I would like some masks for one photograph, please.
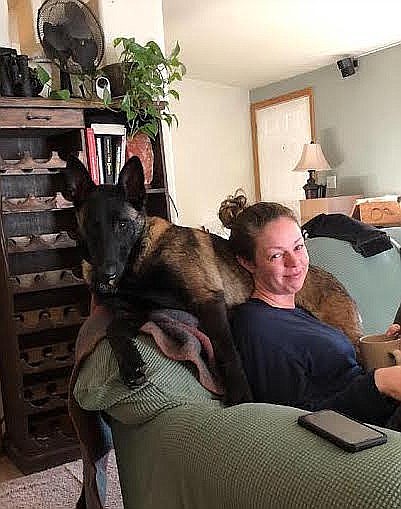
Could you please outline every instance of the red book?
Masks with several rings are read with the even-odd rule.
[[[85,132],[87,151],[87,156],[90,174],[93,181],[96,185],[100,185],[100,175],[98,163],[97,158],[97,154],[95,137],[93,128],[86,128]]]

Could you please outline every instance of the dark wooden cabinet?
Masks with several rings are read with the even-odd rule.
[[[54,101],[38,98],[0,98],[0,183],[1,205],[0,240],[0,318],[2,330],[0,345],[0,373],[6,429],[4,444],[8,455],[25,474],[78,458],[80,450],[67,411],[67,389],[74,358],[74,346],[79,328],[89,312],[89,293],[80,275],[80,256],[74,239],[75,219],[72,204],[65,201],[60,193],[63,183],[61,173],[68,153],[75,152],[86,163],[85,127],[92,122],[120,122],[121,117],[94,104],[81,101]],[[162,139],[160,134],[153,144],[155,158],[153,183],[148,192],[148,210],[150,214],[170,218],[170,213]]]

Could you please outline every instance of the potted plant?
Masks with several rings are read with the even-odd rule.
[[[153,152],[151,142],[157,135],[160,121],[165,121],[170,127],[174,120],[178,125],[176,114],[170,112],[169,103],[170,96],[179,100],[179,93],[171,86],[176,80],[181,81],[186,71],[184,64],[179,60],[180,46],[177,42],[171,53],[165,57],[159,46],[155,41],[150,41],[143,45],[136,42],[134,37],[119,37],[113,41],[114,47],[122,46],[122,49],[118,63],[107,66],[100,71],[110,79],[113,98],[106,93],[103,98],[105,104],[111,107],[116,105],[115,96],[120,96],[117,100],[117,108],[125,113],[127,128],[127,156],[138,155],[144,167],[146,184],[150,183],[153,170]]]

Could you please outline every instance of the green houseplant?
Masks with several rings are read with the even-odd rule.
[[[169,103],[170,96],[179,100],[179,93],[171,86],[176,80],[181,81],[186,71],[184,64],[179,60],[180,46],[177,42],[171,53],[165,57],[159,46],[155,41],[150,41],[144,45],[139,44],[134,37],[120,37],[113,40],[114,47],[122,47],[118,65],[113,64],[102,69],[114,82],[115,88],[122,91],[122,95],[118,100],[118,109],[125,113],[127,122],[129,136],[134,136],[137,132],[142,132],[154,139],[158,131],[159,121],[165,121],[169,126],[174,121],[178,123],[176,115],[170,112]],[[115,103],[109,95],[105,93],[104,100],[106,104],[113,107]],[[109,72],[113,66],[113,77]],[[116,79],[120,82],[116,85]]]
[[[174,82],[181,81],[186,69],[183,63],[179,60],[180,47],[178,41],[170,54],[165,56],[156,41],[150,41],[143,45],[139,44],[134,37],[120,37],[113,41],[114,47],[122,47],[119,62],[105,67],[101,70],[110,80],[113,97],[106,93],[103,97],[105,104],[112,108],[116,108],[124,113],[126,117],[127,133],[127,158],[137,154],[142,163],[145,177],[145,184],[150,184],[153,176],[153,149],[151,140],[156,138],[160,122],[165,121],[170,127],[173,121],[179,124],[176,115],[170,111],[169,104],[170,97],[179,100],[179,92],[172,87]]]

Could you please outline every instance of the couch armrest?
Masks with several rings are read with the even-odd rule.
[[[401,434],[387,430],[389,440],[387,444],[353,454],[344,451],[297,425],[297,416],[305,412],[293,408],[264,404],[247,404],[226,408],[198,383],[187,363],[166,359],[147,336],[137,337],[138,347],[147,364],[148,383],[134,390],[127,389],[119,380],[117,363],[108,342],[103,339],[83,365],[74,388],[75,400],[86,410],[100,410],[109,414],[116,451],[125,509],[283,509],[292,508],[325,509],[346,507],[388,509],[401,507]]]
[[[263,404],[245,404],[229,408],[211,408],[208,404],[187,404],[168,410],[146,424],[136,427],[113,421],[112,427],[119,466],[125,509],[192,509],[196,508],[225,509],[307,508],[312,509],[347,507],[385,509],[401,507],[401,434],[387,430],[388,443],[357,453],[348,453],[298,425],[296,417],[305,412],[292,408]]]

